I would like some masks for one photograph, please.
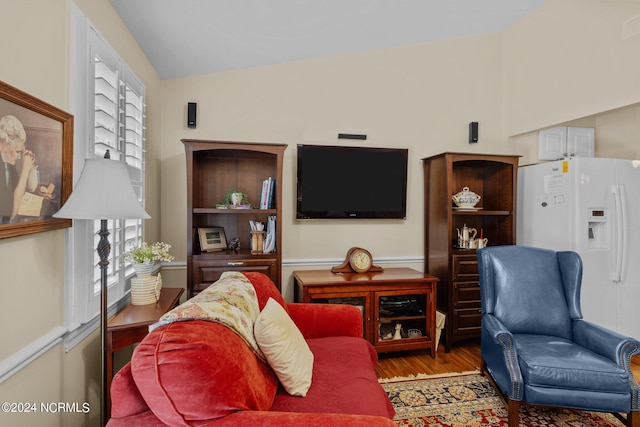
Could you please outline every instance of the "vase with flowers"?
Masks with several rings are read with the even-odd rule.
[[[149,275],[153,272],[157,264],[162,261],[172,261],[174,258],[169,252],[171,245],[163,242],[157,242],[150,244],[144,242],[141,244],[133,248],[124,254],[124,259],[131,262],[138,276]]]

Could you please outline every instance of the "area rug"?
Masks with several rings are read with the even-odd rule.
[[[477,372],[470,372],[430,376],[424,375],[406,378],[379,379],[380,383],[388,395],[396,411],[395,421],[399,426],[426,427],[446,426],[452,427],[497,426],[508,426],[507,411],[502,400],[488,379]],[[520,426],[599,427],[624,427],[624,424],[611,414],[521,405],[520,412]]]

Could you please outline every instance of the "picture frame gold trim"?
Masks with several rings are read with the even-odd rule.
[[[198,234],[200,245],[201,252],[208,252],[221,251],[227,249],[227,242],[225,232],[223,227],[209,227],[207,228],[198,228]]]
[[[27,135],[26,148],[34,153],[40,178],[36,192],[45,188],[52,189],[52,193],[47,193],[39,215],[25,216],[18,215],[15,222],[0,224],[0,239],[71,227],[72,223],[71,219],[59,219],[51,216],[64,204],[71,193],[73,184],[73,115],[66,112],[0,80],[0,118],[9,115],[15,116],[22,124]],[[34,193],[36,199],[40,201],[38,195]],[[0,177],[4,180],[4,171]]]

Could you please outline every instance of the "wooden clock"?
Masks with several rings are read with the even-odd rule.
[[[344,262],[340,265],[334,267],[330,270],[334,273],[355,273],[378,272],[382,272],[383,268],[373,265],[373,258],[368,250],[358,247],[353,247],[348,250]]]

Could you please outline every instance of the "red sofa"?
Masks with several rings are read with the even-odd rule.
[[[272,298],[282,305],[299,328],[314,355],[313,377],[311,386],[305,397],[290,396],[279,384],[277,377],[268,364],[259,359],[238,335],[220,323],[199,320],[175,322],[154,330],[135,348],[131,361],[114,376],[111,389],[111,417],[108,427],[165,426],[330,426],[334,425],[365,426],[393,426],[394,409],[376,378],[377,353],[371,344],[362,338],[362,315],[356,307],[345,305],[287,304],[269,278],[261,273],[245,273],[256,290],[260,310]]]

